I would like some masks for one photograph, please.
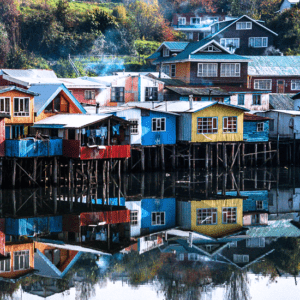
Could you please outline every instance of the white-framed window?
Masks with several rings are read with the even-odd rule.
[[[171,77],[176,77],[176,66],[177,65],[173,64],[171,66]]]
[[[252,22],[237,22],[236,25],[236,30],[251,30],[252,28]]]
[[[201,18],[199,17],[191,17],[190,20],[190,24],[193,25],[199,25],[201,22]]]
[[[85,100],[94,100],[95,98],[95,91],[93,90],[85,90],[84,93],[85,96]]]
[[[272,88],[272,79],[255,79],[254,82],[254,89],[267,90],[271,90]]]
[[[177,257],[177,260],[180,261],[184,261],[184,253],[180,253]]]
[[[224,117],[223,120],[223,132],[226,133],[236,133],[237,131],[237,117]]]
[[[152,131],[155,132],[166,131],[166,118],[153,118],[152,121]]]
[[[178,20],[178,25],[186,25],[186,17],[179,17]]]
[[[203,49],[202,52],[222,52],[221,50],[213,45],[209,45],[209,46]]]
[[[130,224],[134,226],[138,224],[138,211],[136,210],[131,210],[130,213]]]
[[[185,32],[186,38],[188,40],[193,40],[193,32]]]
[[[131,126],[130,129],[130,133],[135,135],[139,133],[138,130],[138,119],[130,119],[127,121],[129,121]]]
[[[221,72],[220,76],[223,77],[240,77],[240,63],[222,63],[221,66]]]
[[[165,225],[165,212],[152,212],[151,216],[152,224],[153,225]]]
[[[198,77],[217,77],[218,69],[218,64],[214,63],[198,63],[198,67],[197,74]]]
[[[264,130],[264,123],[263,122],[259,122],[258,124],[257,122],[257,132],[263,132]]]
[[[111,90],[111,101],[114,102],[124,102],[124,87],[112,87]]]
[[[263,208],[263,201],[261,200],[257,200],[256,203],[256,210],[262,210]]]
[[[245,95],[243,94],[238,94],[238,105],[245,105]]]
[[[3,113],[10,113],[10,106],[11,98],[6,97],[4,98],[0,98],[0,112]]]
[[[291,80],[291,90],[300,90],[300,80]]]
[[[251,248],[255,247],[255,248],[259,247],[264,248],[265,246],[265,238],[251,238],[246,240],[246,246],[247,248]]]
[[[261,95],[259,94],[254,94],[253,93],[252,98],[253,105],[261,105]]]
[[[201,257],[200,256],[199,254],[195,253],[188,253],[188,260],[191,261],[199,261]]]
[[[233,258],[234,263],[245,263],[249,262],[249,255],[241,255],[235,254],[234,253]]]
[[[221,38],[220,41],[221,46],[222,46],[228,49],[235,49],[240,47],[240,39],[238,38]]]
[[[250,37],[249,40],[249,47],[257,48],[261,48],[268,47],[268,38],[266,37]]]
[[[29,112],[30,98],[21,98],[17,97],[19,98],[14,98],[14,116],[29,116]]]
[[[164,47],[163,50],[163,57],[169,57],[170,55],[170,50],[168,48]]]
[[[224,207],[226,208],[222,208],[222,223],[225,224],[233,224],[237,222],[237,211],[236,207]]]
[[[210,225],[217,224],[217,208],[204,208],[202,209],[197,209],[196,214],[196,224],[197,226],[202,225]]]
[[[20,251],[14,252],[14,271],[21,270],[29,269],[29,250],[25,250],[27,251]]]
[[[145,101],[157,101],[158,99],[158,87],[146,87],[145,90]]]
[[[217,133],[218,131],[218,117],[199,117],[197,120],[197,133],[200,134],[210,134]]]
[[[5,259],[0,261],[0,273],[3,272],[9,272],[10,270],[11,263],[11,259],[9,258]]]
[[[169,76],[170,74],[170,66],[168,65],[163,65],[162,68],[162,72]]]
[[[230,241],[229,248],[236,248],[237,246],[237,241],[232,241],[231,243]]]

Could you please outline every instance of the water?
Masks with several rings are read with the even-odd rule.
[[[11,190],[1,190],[0,195],[0,293],[0,299],[103,299],[283,299],[290,298],[297,299],[299,292],[300,238],[299,214],[300,208],[300,185],[298,168],[265,169],[245,169],[240,172],[228,173],[206,173],[201,170],[189,172],[130,174],[122,177],[120,181],[115,175],[111,176],[109,185],[90,188],[82,185],[70,190],[66,187]]]

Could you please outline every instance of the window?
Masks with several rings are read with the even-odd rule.
[[[217,77],[217,64],[207,63],[198,63],[198,67],[197,76],[200,77]]]
[[[258,123],[257,124],[257,132],[263,132],[264,130],[264,123],[262,122]]]
[[[272,88],[272,80],[270,79],[259,79],[254,80],[254,89],[267,90],[271,90]]]
[[[152,212],[152,225],[165,225],[165,213],[163,212]]]
[[[240,47],[240,39],[238,38],[221,38],[220,41],[221,46],[222,46],[229,49],[235,49]]]
[[[249,40],[249,47],[259,48],[268,47],[268,38],[266,37],[250,37]]]
[[[240,77],[240,64],[238,63],[234,64],[226,63],[225,64],[221,64],[221,77]]]
[[[177,260],[180,261],[184,261],[184,253],[180,253],[177,257]]]
[[[178,25],[186,25],[186,18],[184,17],[179,17],[178,20]]]
[[[145,90],[145,101],[157,101],[158,99],[158,88],[156,87],[146,87]]]
[[[1,260],[0,263],[0,273],[2,272],[6,272],[10,271],[11,259],[9,258],[7,259]]]
[[[291,80],[291,90],[300,90],[300,80]]]
[[[171,66],[171,77],[176,77],[176,66],[177,65],[173,64]]]
[[[212,45],[211,45],[207,47],[202,50],[202,52],[220,52],[222,51],[218,48]]]
[[[224,117],[223,120],[223,132],[226,133],[236,133],[237,131],[237,117]]]
[[[84,94],[85,96],[85,100],[94,100],[95,98],[95,91],[93,90],[85,90]]]
[[[217,224],[217,208],[207,208],[203,209],[197,209],[196,224],[197,226],[202,225],[210,225]]]
[[[245,100],[244,102],[245,98],[244,94],[238,94],[238,105],[245,105]]]
[[[153,118],[152,121],[152,131],[155,132],[165,131],[166,129],[166,118]]]
[[[197,133],[199,134],[203,133],[208,134],[217,133],[218,131],[218,118],[216,117],[206,117],[204,118],[198,118],[197,121]]]
[[[269,129],[270,131],[274,131],[274,120],[272,119],[273,120],[269,120]]]
[[[257,201],[256,202],[256,210],[262,210],[263,208],[263,201],[259,200]]]
[[[259,224],[260,222],[260,215],[259,214],[255,214],[253,215],[252,216],[252,222],[250,223],[255,224]]]
[[[130,211],[130,222],[132,226],[133,224],[133,226],[138,224],[138,211]]]
[[[68,112],[69,110],[69,102],[64,99],[60,99],[60,97],[58,96],[50,103],[48,105],[45,109],[45,112],[51,113],[62,112]]]
[[[14,270],[21,270],[28,269],[29,267],[29,250],[25,251],[22,251],[14,252]]]
[[[112,87],[111,90],[111,101],[114,102],[124,102],[124,87]]]
[[[3,113],[10,113],[10,98],[0,98],[0,112]]]
[[[251,248],[253,247],[257,248],[255,247],[260,247],[264,248],[265,246],[265,238],[251,238],[246,240],[246,247]]]
[[[261,95],[257,94],[258,95],[253,94],[253,105],[261,105]]]
[[[193,32],[185,32],[186,38],[188,40],[193,40]]]
[[[190,24],[195,25],[199,25],[201,21],[201,18],[199,17],[192,17],[190,20]]]
[[[245,263],[249,262],[249,255],[241,255],[235,254],[234,253],[233,258],[234,263]]]
[[[131,125],[130,130],[131,134],[138,134],[138,120],[136,119],[130,119],[129,121]]]
[[[201,257],[201,256],[196,253],[188,253],[188,260],[191,261],[199,261]]]
[[[236,25],[236,29],[239,30],[251,30],[252,28],[252,22],[237,22]]]
[[[163,50],[163,57],[167,57],[170,56],[170,52],[168,48],[164,47]]]
[[[236,223],[236,207],[225,207],[227,208],[222,208],[222,220],[223,224],[231,224]]]
[[[170,74],[170,66],[168,65],[163,65],[162,68],[162,72],[169,76]]]
[[[14,98],[14,116],[29,116],[29,103],[30,99],[28,98]]]

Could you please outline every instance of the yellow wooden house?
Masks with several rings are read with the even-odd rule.
[[[203,142],[234,142],[243,141],[243,121],[244,113],[249,110],[242,107],[231,105],[216,101],[170,101],[161,105],[156,109],[177,113],[179,114],[177,125],[177,141],[184,142],[200,143]]]
[[[236,232],[242,229],[243,225],[243,198],[234,198],[232,199],[202,200],[180,201],[177,202],[177,211],[179,226],[184,229],[195,231],[208,236],[216,238],[225,236]]]

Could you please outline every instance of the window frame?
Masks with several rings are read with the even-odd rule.
[[[244,21],[246,22],[237,22],[236,25],[236,30],[252,30],[252,22],[248,22]],[[245,24],[245,28],[241,28],[243,27],[242,24]],[[248,28],[249,23],[250,25]]]
[[[190,25],[200,25],[201,23],[201,17],[191,17],[190,20]],[[197,22],[195,23],[191,20],[195,20],[193,19],[199,20],[198,24]]]
[[[227,42],[230,40],[237,40],[238,42],[237,44],[239,45],[234,48],[235,49],[240,48],[240,38],[221,38],[220,41],[220,45],[226,48],[227,49],[231,48],[227,45]],[[224,42],[224,46],[223,44],[222,42]]]
[[[218,63],[198,63],[197,66],[197,77],[218,77]],[[214,66],[213,69],[214,69],[212,72],[211,70],[209,75],[208,65],[209,66]],[[206,66],[206,74],[204,74],[203,67]],[[200,65],[202,70],[200,74]]]
[[[138,212],[140,211],[136,210],[130,210],[130,225],[133,226],[137,226],[138,224]]]
[[[223,133],[237,133],[238,131],[238,121],[237,116],[226,116],[228,117],[223,117],[223,125],[222,130],[223,128]],[[228,125],[228,121],[230,121],[231,119],[231,122],[235,120],[235,124],[232,125],[235,126],[235,131],[232,131],[232,127],[231,129]],[[225,128],[225,120],[227,120],[226,123],[227,121],[227,125]],[[230,117],[230,120],[229,119]]]
[[[152,118],[151,124],[152,126],[152,132],[165,132],[166,130],[166,117],[161,117],[163,118]],[[155,128],[156,128],[154,131],[154,123],[156,123]],[[161,125],[164,124],[163,126]],[[164,127],[163,129],[161,128]]]
[[[252,105],[262,105],[261,102],[262,104],[261,94],[253,94],[252,97]]]
[[[0,97],[0,112],[2,113],[6,113],[10,114],[11,110],[11,97]],[[4,110],[1,109],[2,103],[3,100],[3,104]],[[8,110],[7,108],[8,105]]]
[[[6,258],[0,261],[0,273],[9,272],[11,271],[11,258],[9,257]]]
[[[163,57],[169,57],[170,55],[170,50],[166,47],[164,47],[163,50]]]
[[[197,120],[197,134],[217,134],[218,132],[218,117],[198,117]],[[208,126],[210,121],[212,122],[212,126],[211,128],[207,128],[206,131],[210,130],[213,132],[204,132],[205,129],[203,127],[202,130],[199,127],[200,123],[199,125],[200,120],[202,122],[206,122]],[[216,121],[216,124],[214,124],[214,121]],[[201,125],[203,126],[202,123]],[[215,125],[217,126],[214,126]]]
[[[159,226],[166,225],[165,214],[165,212],[152,212],[151,215],[151,225],[154,226]],[[152,220],[154,219],[153,216],[155,216],[155,222]],[[159,220],[158,218],[159,215]],[[163,219],[162,217],[163,215]]]
[[[171,77],[176,77],[176,64],[171,64]]]
[[[145,101],[158,101],[158,87],[145,87]]]
[[[221,63],[221,66],[220,77],[240,77],[241,75],[241,64],[239,63]],[[230,74],[229,76],[226,69],[226,66],[229,66]],[[232,74],[232,66],[234,66],[234,74]]]
[[[212,208],[198,208],[196,211],[196,226],[211,225],[216,225],[218,222],[218,212],[216,207]]]
[[[30,251],[28,250],[22,250],[20,251],[15,251],[13,254],[13,267],[14,271],[17,271],[30,269]],[[16,256],[18,256],[19,262],[18,261],[19,268],[16,268]],[[28,265],[26,268],[26,258],[28,255]],[[21,263],[21,257],[23,257],[22,261],[23,267],[20,267]]]
[[[243,105],[244,107],[245,103],[245,94],[238,94],[237,105]],[[241,95],[243,99],[242,100],[242,104],[239,102],[241,102],[240,99]]]
[[[179,26],[183,26],[186,25],[186,17],[178,17],[178,24]]]
[[[131,123],[130,130],[130,134],[134,135],[138,135],[139,133],[139,119],[129,119],[127,120]],[[135,123],[136,121],[136,125]]]
[[[163,64],[162,67],[162,72],[169,76],[170,76],[170,65],[168,64]]]
[[[264,122],[258,122],[257,125],[257,132],[264,132]]]
[[[291,90],[300,90],[300,80],[298,79],[295,79],[291,80]],[[298,89],[297,87],[298,85]]]
[[[14,117],[30,117],[30,98],[28,97],[14,97],[13,100],[13,113]],[[16,112],[16,103],[16,99],[18,99],[18,112]],[[26,111],[26,99],[28,102],[28,111]],[[23,110],[22,111],[20,110],[21,106],[21,99],[22,101]]]
[[[272,90],[272,79],[254,79],[254,81],[253,85],[255,90]],[[266,85],[262,87],[261,86],[261,85]],[[268,85],[270,86],[267,86]]]
[[[95,90],[85,90],[84,93],[84,99],[87,100],[95,100]]]
[[[249,261],[249,255],[237,254],[233,254],[233,262],[236,263],[248,263]]]
[[[246,239],[246,247],[249,248],[265,248],[265,238],[259,237],[255,238],[252,238]],[[253,240],[258,241],[258,246],[255,245],[257,244],[251,243],[251,242],[255,241]]]
[[[222,224],[237,224],[237,207],[222,207]],[[226,219],[224,218],[226,215]]]
[[[261,200],[256,200],[256,210],[263,210],[263,201]]]
[[[111,87],[111,102],[121,102],[121,103],[125,102],[125,89],[124,87],[120,87],[116,86],[117,87]],[[122,94],[122,97],[120,97],[120,94]],[[117,95],[119,95],[118,99],[117,96]],[[113,97],[113,93],[115,94]],[[114,96],[114,100],[113,98]]]
[[[248,47],[255,48],[267,48],[268,46],[268,37],[249,37],[248,42]],[[257,42],[260,38],[261,40],[261,45],[258,45],[257,47]],[[253,40],[253,43],[250,41]],[[264,42],[265,40],[265,44]]]

